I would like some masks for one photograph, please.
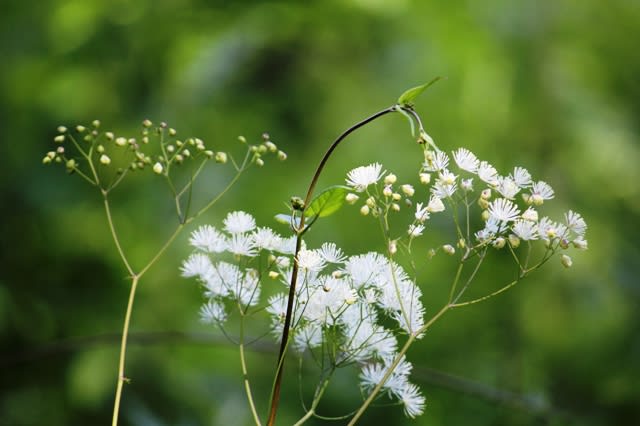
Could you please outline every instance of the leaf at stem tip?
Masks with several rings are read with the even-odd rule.
[[[345,186],[331,186],[323,191],[311,201],[309,205],[304,212],[305,217],[325,217],[337,211],[345,202],[345,197],[349,190],[349,188]]]
[[[405,91],[398,99],[397,103],[402,106],[411,107],[414,105],[413,102],[417,97],[429,87],[436,82],[442,78],[438,76],[427,83],[422,85],[411,88]]]

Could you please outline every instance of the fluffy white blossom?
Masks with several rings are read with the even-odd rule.
[[[341,263],[344,261],[345,257],[342,250],[333,243],[323,243],[320,250],[319,254],[326,262],[331,263]]]
[[[256,227],[255,220],[250,214],[242,211],[236,211],[234,212],[230,212],[226,217],[223,222],[225,226],[225,230],[230,233],[233,234],[243,233],[251,231]]]
[[[516,219],[512,226],[512,230],[514,234],[523,240],[534,240],[538,239],[538,230],[537,223],[529,220]]]
[[[193,231],[189,240],[190,245],[200,250],[211,253],[219,253],[225,251],[227,247],[226,242],[226,237],[214,227],[209,225],[204,225]]]
[[[479,178],[485,182],[491,185],[496,185],[498,182],[498,173],[496,169],[486,161],[481,161],[478,167],[477,173]]]
[[[203,323],[212,324],[216,324],[225,322],[227,315],[224,306],[220,301],[216,300],[210,300],[201,307],[199,313],[200,319]]]
[[[453,153],[454,159],[459,168],[467,171],[472,173],[476,173],[478,169],[479,161],[475,155],[470,151],[464,148],[460,148]]]
[[[500,221],[509,222],[514,220],[519,217],[520,211],[516,205],[510,200],[503,198],[498,198],[490,203],[489,208],[489,212],[491,216]]]
[[[425,226],[421,224],[410,224],[407,233],[412,237],[416,237],[421,236],[425,228]]]
[[[544,200],[554,199],[554,191],[550,185],[543,181],[539,181],[532,184],[530,198],[531,202],[535,205],[539,205],[543,204]]]
[[[378,163],[374,163],[367,166],[358,167],[348,172],[346,181],[347,185],[353,188],[357,192],[363,192],[369,185],[374,184],[383,176],[382,165]]]

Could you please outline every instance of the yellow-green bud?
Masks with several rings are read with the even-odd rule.
[[[58,143],[60,143],[64,142],[65,138],[65,135],[58,135],[54,137],[54,141]]]
[[[446,244],[447,245],[443,245],[442,248],[445,253],[449,255],[454,255],[455,253],[455,249],[452,245]]]
[[[168,145],[166,148],[167,152],[172,153],[175,151],[175,147],[172,145]]]
[[[394,254],[397,252],[397,244],[395,240],[391,240],[388,245],[388,247],[389,253],[393,255]]]
[[[122,137],[119,137],[115,139],[115,143],[117,146],[121,146],[121,147],[126,145],[127,143],[127,142],[126,138]]]
[[[368,198],[365,203],[366,203],[367,206],[371,208],[374,208],[376,204],[375,198],[372,196]]]
[[[481,198],[478,199],[478,204],[481,209],[486,209],[489,207],[489,203],[486,199],[481,197]]]
[[[105,136],[108,141],[110,141],[114,140],[114,136],[115,137],[113,132],[107,132],[106,131]]]
[[[99,120],[98,121],[97,119],[92,121],[92,125],[94,128],[98,128],[100,125],[101,124]]]
[[[169,128],[168,133],[171,136],[175,136],[177,133],[177,131],[173,128]]]
[[[163,165],[159,162],[157,162],[153,165],[153,169],[154,173],[158,174],[158,175],[162,173],[164,168],[163,169]]]
[[[280,274],[278,272],[274,271],[269,271],[268,276],[270,277],[268,278],[274,279],[278,278]]]
[[[464,249],[466,246],[466,242],[464,238],[460,238],[458,241],[457,246],[462,249]]]
[[[398,201],[402,198],[400,194],[398,193],[393,193],[391,196],[392,200],[397,201]]]
[[[76,128],[77,132],[82,133],[87,129],[85,127],[81,125],[77,125]]]
[[[189,150],[188,149],[184,149],[182,152],[182,155],[185,157],[189,157],[191,154]]]
[[[261,158],[257,158],[255,161],[256,165],[260,167],[264,166],[264,160]]]
[[[58,132],[61,133],[65,133],[67,132],[67,128],[64,126],[58,126],[57,129]]]
[[[153,125],[151,121],[149,119],[145,119],[142,123],[143,127],[148,128],[149,128]]]
[[[278,159],[281,161],[285,161],[287,159],[287,155],[286,153],[282,151],[278,151],[277,154]]]
[[[359,196],[353,193],[349,193],[345,196],[345,200],[348,204],[353,205],[359,198]]]
[[[414,195],[415,191],[412,185],[408,184],[406,184],[401,186],[402,190],[404,193],[406,195],[410,197]]]
[[[52,158],[47,155],[48,156],[46,156],[42,159],[42,163],[44,164],[48,164],[51,163],[52,159]]]
[[[263,145],[271,152],[275,152],[277,151],[277,147],[273,142],[269,141],[268,141]]]
[[[393,193],[392,189],[390,185],[391,184],[389,184],[385,186],[383,190],[383,195],[386,197],[390,197]]]
[[[500,249],[504,247],[506,243],[506,241],[503,237],[499,237],[494,240],[493,245],[495,248]]]
[[[264,145],[259,145],[257,148],[257,152],[259,152],[261,154],[265,154],[267,151],[268,150],[266,146]]]
[[[421,173],[419,174],[420,182],[423,184],[429,184],[431,180],[431,175],[428,173]]]
[[[74,159],[70,159],[66,162],[65,166],[68,172],[71,172],[75,170],[76,166],[76,162]]]
[[[515,248],[519,247],[520,243],[521,242],[519,237],[514,234],[510,234],[508,238],[509,239],[509,243],[511,246],[511,247]]]
[[[247,142],[246,138],[243,136],[238,136],[238,141],[244,144],[248,143]]]
[[[396,203],[392,203],[391,206],[391,208],[392,210],[397,212],[400,211],[400,205]]]
[[[99,153],[103,153],[105,150],[104,146],[100,144],[96,147],[96,151]]]
[[[363,205],[360,210],[360,213],[364,216],[368,215],[370,213],[370,209],[367,205]]]
[[[481,214],[481,217],[484,222],[488,221],[490,217],[490,214],[488,210],[483,210]]]
[[[433,258],[436,254],[436,250],[432,248],[428,250],[427,255],[428,259],[429,259]]]
[[[384,182],[386,185],[390,185],[394,184],[397,180],[397,178],[395,174],[391,173],[385,177]]]
[[[212,150],[206,150],[205,149],[204,154],[207,158],[213,158],[215,154]]]
[[[221,152],[216,152],[216,163],[220,163],[225,164],[227,161],[227,153],[225,152],[219,151]]]
[[[102,154],[99,160],[101,164],[105,165],[105,166],[110,164],[111,163],[111,159],[107,156],[108,155]]]
[[[176,163],[180,164],[184,161],[184,157],[180,154],[177,154],[174,158],[176,162]]]
[[[147,136],[143,136],[142,139],[141,138],[143,144],[148,144],[149,142],[149,137]]]
[[[561,256],[561,261],[562,265],[566,268],[570,268],[571,267],[573,262],[572,261],[571,257],[565,254],[564,254],[562,255]]]
[[[491,197],[491,191],[488,187],[481,192],[481,198],[485,200],[489,200]]]

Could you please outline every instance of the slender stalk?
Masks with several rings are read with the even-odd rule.
[[[305,415],[296,422],[293,426],[299,426],[315,415],[315,411],[328,385],[330,380],[331,374],[325,379],[320,387],[314,396],[314,399],[310,408]]]
[[[120,244],[111,213],[108,198],[108,194],[105,190],[101,190],[103,197],[103,202],[105,210],[110,231],[118,252],[128,272],[129,276],[133,277],[135,274],[127,259],[127,258]]]
[[[507,290],[517,284],[520,280],[520,277],[502,288],[482,297],[472,300],[464,302],[450,304],[452,308],[455,308],[465,306],[478,303],[484,301],[501,293]]]
[[[112,426],[117,426],[118,422],[119,408],[121,399],[123,384],[128,380],[124,375],[125,362],[128,334],[130,321],[134,302],[137,285],[139,281],[139,276],[133,275],[127,307],[121,340],[118,374],[118,378],[114,404],[112,422]]]
[[[318,165],[310,183],[304,202],[303,210],[300,216],[300,222],[297,228],[297,233],[296,246],[286,313],[277,364],[276,376],[273,389],[267,425],[270,426],[274,425],[279,403],[283,368],[284,364],[284,358],[288,344],[289,334],[289,329],[291,325],[296,286],[297,282],[298,270],[297,256],[301,248],[302,239],[302,235],[304,231],[305,219],[304,210],[311,200],[314,191],[322,171],[333,152],[342,141],[352,132],[386,114],[397,111],[397,106],[393,106],[380,111],[350,127],[345,131],[331,144]]]
[[[257,426],[262,426],[253,400],[248,374],[248,370],[246,364],[246,360],[244,350],[244,315],[241,320],[240,329],[240,342],[239,347],[241,366],[245,389],[249,405],[254,421]]]

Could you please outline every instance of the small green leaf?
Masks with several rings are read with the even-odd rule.
[[[345,197],[349,190],[349,188],[345,186],[333,186],[326,189],[313,199],[304,212],[305,217],[312,217],[316,216],[321,217],[325,217],[337,211],[345,202]]]
[[[442,78],[440,77],[436,77],[429,82],[425,84],[411,88],[404,92],[398,99],[397,103],[403,106],[409,107],[413,106],[413,101],[423,92],[429,87],[436,82]]]

